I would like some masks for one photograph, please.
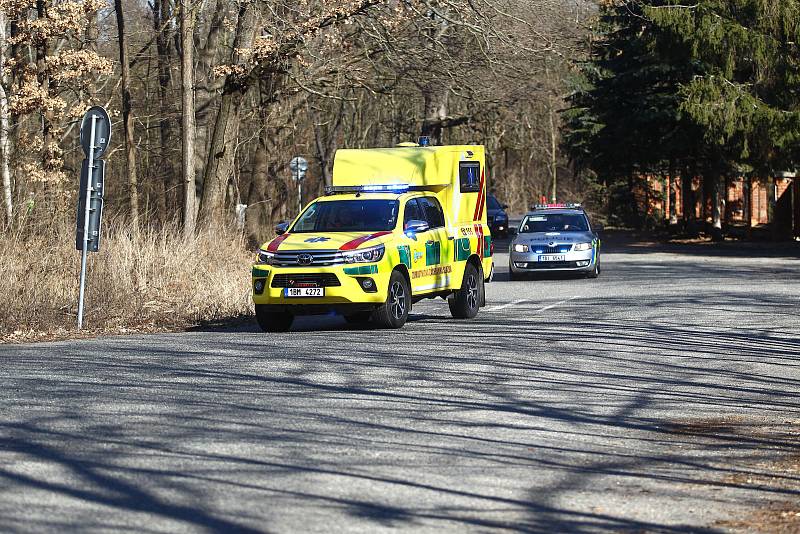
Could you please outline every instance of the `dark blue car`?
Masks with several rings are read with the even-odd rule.
[[[505,204],[501,204],[493,194],[489,194],[487,198],[487,209],[488,223],[493,237],[501,238],[505,238],[508,236],[509,230],[508,226],[509,222],[508,216],[505,210],[509,206]]]

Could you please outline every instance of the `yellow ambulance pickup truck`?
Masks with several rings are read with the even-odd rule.
[[[311,202],[290,225],[275,229],[280,235],[260,248],[252,273],[253,298],[258,323],[265,332],[289,331],[295,316],[338,312],[350,323],[371,321],[384,328],[402,328],[414,303],[425,298],[446,298],[453,318],[473,319],[485,302],[484,282],[491,280],[493,272],[493,246],[487,222],[484,147],[475,145],[422,147],[415,145],[391,148],[338,150],[334,162],[332,185],[326,191],[326,195]]]

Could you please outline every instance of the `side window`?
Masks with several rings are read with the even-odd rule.
[[[475,161],[476,162],[459,162],[459,170],[460,192],[463,193],[472,193],[480,191],[480,175],[481,171],[479,162]]]
[[[417,199],[412,199],[406,202],[404,213],[403,226],[404,231],[407,224],[412,220],[420,220],[425,221],[426,219],[423,213],[421,211]]]
[[[444,214],[440,204],[436,198],[430,197],[425,197],[418,199],[418,200],[426,216],[426,220],[431,228],[439,228],[445,226]]]

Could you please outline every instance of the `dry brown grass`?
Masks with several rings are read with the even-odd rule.
[[[91,332],[171,329],[250,313],[250,267],[253,258],[240,234],[228,231],[207,231],[190,240],[184,239],[175,227],[134,232],[120,223],[112,223],[104,229],[100,253],[89,254],[84,325]],[[0,231],[0,342],[71,336],[76,328],[80,252],[76,251],[74,228],[64,223],[44,232]]]

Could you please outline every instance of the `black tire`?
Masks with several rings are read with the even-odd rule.
[[[344,318],[348,324],[361,324],[369,322],[369,321],[373,312],[367,311],[363,312],[358,312],[344,315]]]
[[[476,316],[483,301],[484,287],[484,281],[482,273],[472,264],[468,263],[465,268],[462,284],[461,288],[448,298],[448,304],[453,317],[459,319],[471,319]]]
[[[411,304],[411,291],[408,283],[403,275],[398,271],[393,271],[389,281],[386,302],[373,312],[371,318],[376,325],[382,328],[400,328],[407,322]]]
[[[265,332],[285,332],[289,331],[294,319],[294,315],[289,313],[281,312],[273,312],[267,311],[263,305],[255,305],[256,317],[259,327]]]
[[[598,260],[595,264],[594,269],[587,274],[587,278],[593,279],[598,278],[598,277],[600,273],[599,261]]]

